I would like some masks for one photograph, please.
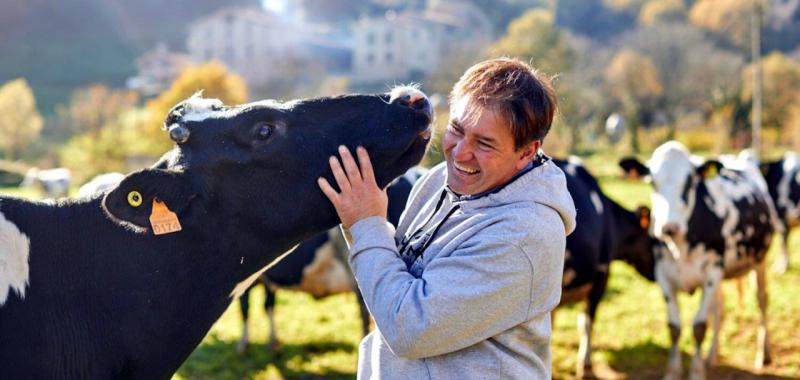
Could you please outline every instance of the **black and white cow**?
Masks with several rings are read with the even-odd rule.
[[[335,183],[328,162],[340,146],[364,146],[372,156],[378,185],[385,186],[421,160],[430,139],[431,105],[417,89],[399,88],[389,94],[340,96],[279,103],[256,102],[239,106],[224,106],[220,101],[194,96],[171,109],[164,124],[176,146],[158,167],[130,173],[115,189],[99,198],[38,202],[9,197],[0,198],[0,379],[107,379],[111,378],[166,379],[180,366],[231,302],[270,264],[303,240],[340,223],[334,209],[316,184],[320,175]]]
[[[709,160],[702,163],[692,158],[686,148],[678,142],[670,141],[657,148],[646,166],[635,159],[625,159],[619,163],[624,170],[642,175],[649,175],[652,181],[653,233],[665,242],[668,249],[665,253],[656,252],[655,276],[666,298],[672,344],[666,379],[676,379],[681,377],[681,361],[678,343],[681,330],[681,322],[676,295],[677,291],[691,292],[698,288],[703,290],[700,307],[693,321],[695,349],[690,375],[690,379],[704,379],[707,367],[715,364],[718,352],[718,337],[724,311],[722,279],[741,276],[754,269],[757,281],[757,295],[761,316],[757,342],[756,367],[760,368],[771,361],[766,323],[767,294],[765,285],[764,258],[775,228],[771,221],[769,195],[762,188],[763,178],[752,177],[751,171],[736,171],[723,166],[719,161]],[[713,323],[713,334],[706,364],[703,360],[701,348],[709,318]]]
[[[762,163],[760,167],[765,179],[778,216],[782,224],[781,239],[782,255],[776,259],[773,265],[773,270],[778,273],[783,273],[789,268],[788,236],[790,229],[800,224],[800,158],[794,152],[787,152],[782,159]]]
[[[269,322],[269,346],[274,349],[278,347],[278,340],[274,317],[275,293],[276,289],[288,289],[306,292],[317,299],[340,293],[352,291],[356,293],[359,305],[363,334],[366,335],[369,331],[370,316],[356,284],[347,261],[348,249],[339,227],[335,227],[328,231],[321,233],[302,243],[289,255],[283,258],[272,266],[258,279],[265,287],[265,309]],[[390,184],[387,189],[388,203],[387,219],[396,226],[405,207],[407,199],[414,184],[427,170],[421,167],[414,167]],[[242,353],[249,345],[248,317],[249,313],[249,292],[254,287],[250,286],[239,299],[243,323],[242,336],[236,350]]]
[[[635,267],[640,274],[654,282],[654,260],[653,247],[659,243],[648,234],[649,219],[649,209],[640,206],[635,213],[627,210],[606,196],[601,190],[597,181],[578,160],[572,158],[568,161],[552,160],[565,172],[568,189],[574,201],[577,212],[577,222],[575,231],[567,237],[561,305],[577,302],[586,301],[587,305],[584,313],[579,315],[578,326],[581,334],[578,353],[576,374],[578,378],[592,377],[591,352],[591,332],[598,306],[606,289],[609,277],[609,266],[613,260],[623,260]]]

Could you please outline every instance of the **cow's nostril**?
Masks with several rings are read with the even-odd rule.
[[[177,143],[182,144],[188,141],[190,134],[189,130],[185,127],[179,124],[175,123],[170,126],[168,130],[169,135],[172,140]]]

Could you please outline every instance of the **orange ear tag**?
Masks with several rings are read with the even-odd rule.
[[[170,210],[164,203],[154,198],[153,200],[152,211],[149,219],[152,227],[153,233],[156,235],[161,235],[181,231],[182,228],[176,214]]]

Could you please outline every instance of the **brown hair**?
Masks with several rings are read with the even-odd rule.
[[[465,117],[477,120],[481,111],[490,109],[495,112],[507,122],[513,136],[516,151],[534,140],[543,140],[549,131],[557,108],[557,99],[550,80],[524,61],[510,58],[498,58],[481,62],[470,67],[453,87],[450,96],[450,106],[465,98],[470,102]]]

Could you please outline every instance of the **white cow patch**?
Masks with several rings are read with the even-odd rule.
[[[654,231],[655,237],[662,238],[662,230],[665,224],[674,224],[679,226],[681,234],[685,233],[687,229],[686,222],[694,205],[694,193],[690,194],[688,201],[683,201],[682,192],[685,182],[689,180],[691,175],[695,170],[688,151],[681,143],[671,141],[657,147],[648,163],[654,185],[654,190],[651,197]]]
[[[20,298],[24,298],[29,279],[29,266],[28,262],[30,247],[30,241],[28,237],[19,230],[15,224],[7,220],[2,212],[0,212],[0,307],[5,303],[12,288]]]

